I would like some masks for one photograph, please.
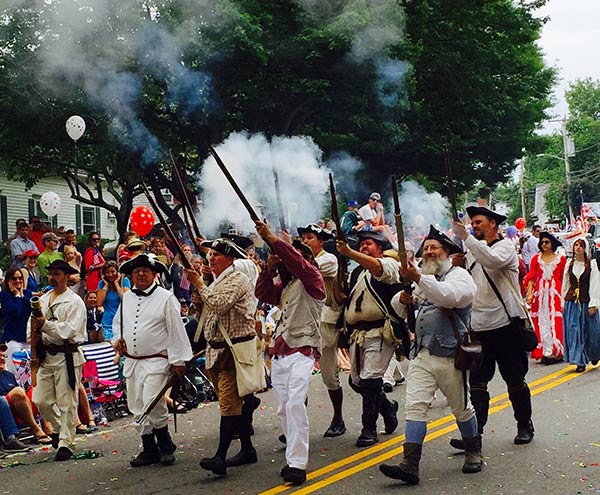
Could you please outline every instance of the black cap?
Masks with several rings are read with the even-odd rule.
[[[60,270],[67,274],[78,274],[80,271],[73,267],[63,260],[56,260],[47,266],[47,272],[50,272],[52,270]]]
[[[232,241],[241,248],[245,250],[254,245],[253,241],[248,237],[243,236],[235,234],[221,233],[221,238],[228,239]]]
[[[506,221],[507,217],[488,208],[483,206],[470,206],[465,209],[470,218],[472,218],[477,215],[482,215],[492,219],[496,220],[497,225],[499,225]]]
[[[159,261],[156,255],[152,253],[143,253],[125,262],[120,266],[119,271],[126,275],[130,275],[135,268],[145,267],[156,273],[167,273],[168,271],[166,265]]]
[[[554,252],[560,246],[562,246],[562,243],[554,236],[549,232],[545,231],[541,231],[543,232],[540,232],[539,237],[538,247],[541,251],[541,240],[545,238],[551,241],[552,249]]]
[[[445,234],[437,229],[432,225],[430,225],[430,230],[428,234],[424,239],[416,254],[417,257],[422,257],[424,244],[426,240],[436,240],[441,243],[444,248],[449,249],[449,255],[463,253],[462,249]]]
[[[236,259],[244,259],[248,258],[247,253],[239,246],[230,239],[223,238],[219,238],[219,239],[203,241],[201,244],[203,246],[214,250],[226,256]]]
[[[306,256],[314,258],[313,252],[312,251],[310,247],[306,244],[297,239],[296,239],[292,242],[292,246]]]
[[[299,236],[301,236],[306,233],[312,233],[316,235],[318,239],[323,240],[333,239],[335,237],[333,233],[327,229],[321,227],[317,224],[313,223],[309,223],[306,227],[297,227],[297,231]]]

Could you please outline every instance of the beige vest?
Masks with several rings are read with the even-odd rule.
[[[270,345],[273,346],[277,338],[280,334],[290,348],[297,348],[307,346],[317,348],[321,347],[319,328],[323,301],[312,298],[306,291],[300,279],[295,279],[287,284],[282,293],[280,311],[280,318],[278,322]]]

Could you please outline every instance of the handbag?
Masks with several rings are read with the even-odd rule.
[[[450,321],[457,344],[456,353],[454,359],[454,368],[461,371],[466,371],[470,369],[474,361],[479,358],[482,352],[482,347],[480,343],[474,341],[468,329],[463,338],[461,339],[452,310],[443,308],[443,310]]]
[[[233,344],[231,339],[225,330],[220,320],[218,326],[233,355],[236,372],[236,380],[239,396],[241,397],[263,390],[267,387],[262,359],[256,336],[250,340]]]
[[[518,296],[510,283],[508,284],[509,288],[516,298],[525,314],[525,318],[517,317],[511,317],[498,289],[490,277],[482,266],[482,270],[495,294],[501,303],[510,321],[510,326],[515,335],[519,349],[528,352],[530,352],[537,348],[539,343],[533,325],[529,311],[522,301],[522,297]]]

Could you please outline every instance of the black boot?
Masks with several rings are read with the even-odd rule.
[[[161,456],[153,434],[148,434],[140,436],[142,437],[143,450],[137,456],[130,460],[129,464],[133,467],[138,467],[160,463],[161,461]]]
[[[175,461],[174,453],[176,449],[176,445],[172,441],[167,426],[159,429],[154,429],[154,434],[156,438],[158,447],[160,454],[160,460],[161,464],[166,465],[172,465]]]
[[[398,409],[398,402],[394,400],[391,402],[383,392],[380,399],[380,409],[379,411],[382,416],[384,421],[385,429],[386,434],[391,434],[397,429],[398,425],[397,413]]]
[[[361,394],[363,399],[362,408],[362,430],[356,442],[357,447],[372,446],[378,442],[377,431],[377,422],[380,406],[381,389],[376,391],[363,391]]]
[[[483,386],[471,385],[470,396],[472,404],[475,410],[478,427],[478,433],[481,437],[483,433],[483,429],[488,420],[490,396],[487,388],[483,388]],[[450,441],[450,445],[454,448],[460,450],[465,450],[464,439],[452,438]]]
[[[514,412],[514,417],[517,422],[519,432],[530,427],[532,414],[531,395],[529,388],[526,382],[522,382],[521,384],[515,387],[508,387],[508,393]],[[519,441],[519,443],[529,443],[533,438],[533,427],[531,424],[531,430],[530,434],[526,434],[522,439],[528,441]],[[517,443],[517,438],[515,438],[515,443]],[[517,435],[518,438],[521,435]]]
[[[324,437],[336,437],[346,433],[346,428],[342,416],[343,390],[344,389],[340,388],[335,390],[328,390],[329,395],[334,411],[333,418],[329,427],[324,434]]]
[[[233,438],[234,433],[239,427],[239,420],[240,416],[221,416],[220,425],[219,447],[214,457],[210,458],[203,458],[200,462],[200,466],[204,469],[211,471],[215,474],[222,476],[227,475],[226,462],[226,455]]]
[[[234,467],[257,462],[258,460],[256,451],[251,442],[251,423],[250,425],[251,418],[245,417],[243,415],[238,417],[237,423],[235,427],[240,436],[241,448],[240,452],[231,458],[227,459],[225,463],[226,467]]]
[[[386,476],[390,478],[401,480],[409,484],[419,484],[419,464],[422,452],[422,445],[414,443],[404,443],[404,457],[402,462],[398,465],[381,464],[378,469]]]
[[[534,437],[534,429],[533,424],[530,419],[529,422],[525,424],[518,424],[518,432],[514,439],[514,443],[518,445],[531,443]]]
[[[246,419],[249,423],[250,427],[250,434],[254,436],[253,419],[253,414],[255,410],[259,407],[261,403],[261,399],[257,397],[254,394],[250,394],[244,397],[244,402],[242,407],[241,416]],[[235,431],[233,439],[239,439],[239,432]]]
[[[483,458],[481,452],[481,435],[471,438],[463,438],[465,446],[465,457],[464,464],[462,469],[463,473],[473,473],[480,472],[483,467]]]

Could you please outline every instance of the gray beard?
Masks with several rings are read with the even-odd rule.
[[[444,259],[430,260],[423,260],[422,267],[422,274],[427,275],[439,275],[446,272],[450,269],[452,264],[449,258]]]

